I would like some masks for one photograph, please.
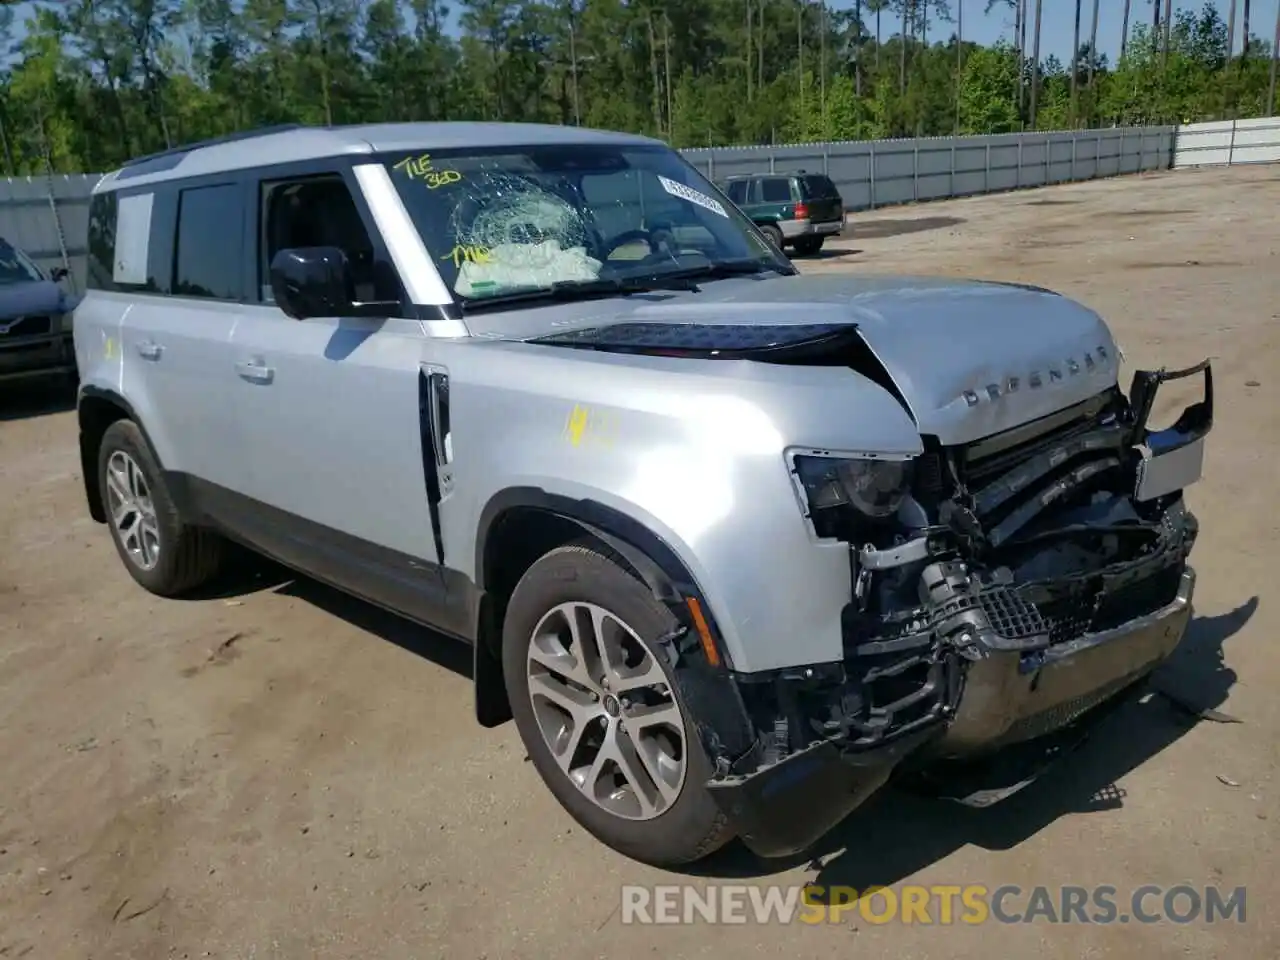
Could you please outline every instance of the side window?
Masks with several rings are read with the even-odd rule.
[[[243,297],[242,258],[243,214],[240,187],[234,183],[187,188],[179,193],[178,222],[174,260],[173,295],[239,301]]]
[[[267,303],[275,302],[270,285],[270,263],[281,249],[326,246],[339,248],[345,253],[355,284],[355,299],[360,302],[401,300],[393,268],[378,259],[371,236],[348,186],[341,176],[335,173],[286,180],[264,181],[260,189],[259,248],[259,284],[261,300]]]
[[[739,205],[747,203],[747,189],[750,181],[742,180],[728,182],[726,190],[726,194],[730,200]]]
[[[785,178],[767,178],[761,181],[762,200],[767,203],[789,203],[792,199],[790,181]]]

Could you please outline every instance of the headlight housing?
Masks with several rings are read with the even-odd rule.
[[[794,457],[794,468],[811,511],[820,511],[847,505],[869,519],[884,519],[895,514],[910,489],[913,471],[913,461],[846,458],[804,455]]]

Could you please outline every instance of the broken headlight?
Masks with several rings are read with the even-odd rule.
[[[850,506],[868,518],[881,519],[894,515],[909,490],[912,477],[913,462],[909,460],[877,460],[797,455],[794,460],[795,470],[813,512],[840,506]]]

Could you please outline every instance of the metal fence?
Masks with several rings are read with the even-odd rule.
[[[1177,128],[1163,126],[964,137],[823,143],[776,147],[727,148],[684,151],[687,158],[711,179],[719,181],[734,175],[769,173],[825,173],[835,182],[849,210],[873,209],[880,206],[982,194],[1169,168]]]
[[[71,272],[71,279],[75,289],[82,292],[85,288],[89,194],[101,175],[56,175],[52,177],[0,178],[0,237],[20,248],[45,269],[65,265]]]
[[[713,180],[749,173],[825,172],[837,185],[849,210],[997,192],[1156,170],[1203,165],[1280,161],[1280,117],[1183,125],[962,137],[824,143],[787,146],[684,150],[685,156]],[[67,265],[78,290],[84,290],[88,196],[100,175],[0,179],[0,236],[23,249],[43,266]]]
[[[1253,119],[1189,124],[1178,127],[1175,139],[1173,167],[1178,168],[1205,165],[1223,165],[1273,162],[1280,162],[1280,116]]]

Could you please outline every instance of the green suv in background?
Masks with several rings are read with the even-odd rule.
[[[800,255],[809,255],[819,252],[827,236],[840,234],[844,223],[844,206],[842,197],[828,176],[800,171],[792,175],[762,174],[731,176],[720,183],[721,189],[741,210],[757,224],[780,250],[790,245]]]

